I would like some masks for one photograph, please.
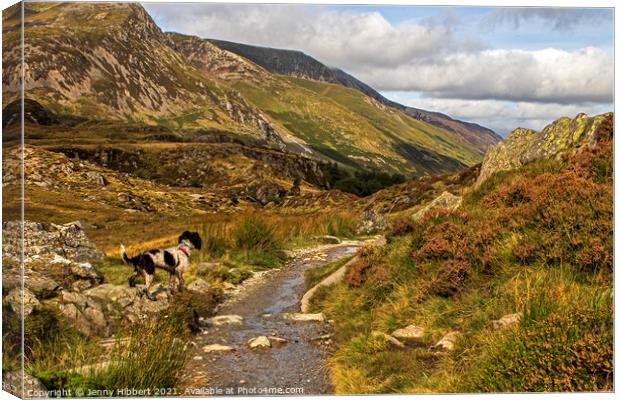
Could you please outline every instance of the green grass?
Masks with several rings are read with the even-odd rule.
[[[346,264],[353,257],[346,257],[334,262],[325,264],[320,266],[305,270],[304,273],[304,278],[308,289],[313,287],[321,281]]]
[[[466,194],[462,208],[452,215],[438,210],[420,221],[400,225],[388,235],[388,246],[362,252],[361,259],[349,268],[342,284],[321,290],[314,308],[335,321],[335,349],[330,361],[336,393],[388,393],[546,391],[613,391],[613,344],[612,252],[613,220],[611,143],[604,141],[595,147],[581,152],[566,160],[535,162],[519,170],[497,174],[479,188]],[[422,345],[395,351],[380,344],[369,334],[374,330],[389,333],[410,324],[424,327],[427,333]],[[454,351],[446,354],[434,353],[429,346],[454,329],[461,333]],[[491,323],[504,315],[523,312],[521,323],[496,331]]]
[[[421,160],[407,159],[395,149],[398,143],[405,143],[450,157],[470,166],[479,160],[480,156],[466,144],[448,132],[424,122],[415,120],[397,110],[380,108],[370,102],[367,97],[355,90],[337,85],[279,76],[275,80],[259,85],[242,82],[235,83],[234,87],[257,106],[294,135],[301,138],[321,152],[346,165],[354,167],[358,166],[385,171],[411,174],[419,171],[423,164]],[[278,92],[278,96],[266,95]]]
[[[163,319],[133,326],[118,333],[118,338],[128,338],[126,342],[118,341],[109,355],[104,355],[103,350],[97,346],[96,342],[87,340],[77,335],[62,335],[50,340],[55,346],[27,365],[27,371],[41,380],[49,390],[68,389],[75,395],[77,390],[87,394],[89,390],[117,390],[127,388],[144,389],[175,388],[182,377],[187,359],[186,343],[187,338],[182,326],[175,320],[167,320]],[[108,362],[107,366],[98,368],[94,366],[104,360]]]

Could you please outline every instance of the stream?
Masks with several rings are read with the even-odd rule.
[[[344,242],[339,245],[323,246],[298,255],[283,268],[265,273],[258,281],[246,287],[219,307],[216,315],[240,315],[243,319],[242,323],[206,327],[203,333],[195,338],[196,345],[187,368],[186,381],[187,395],[195,396],[206,395],[271,395],[328,394],[332,392],[328,369],[326,365],[328,346],[323,340],[311,340],[330,333],[329,322],[293,321],[283,318],[283,313],[299,313],[299,300],[305,292],[304,271],[354,254],[364,242]],[[285,339],[286,343],[273,343],[270,349],[249,349],[248,340],[261,335]],[[203,346],[218,344],[233,347],[232,351],[203,352]]]

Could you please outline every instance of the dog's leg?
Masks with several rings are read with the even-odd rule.
[[[129,276],[128,283],[130,287],[135,287],[136,284],[135,281],[139,275],[139,273],[137,269],[136,268],[130,277]]]
[[[179,268],[177,271],[178,285],[178,290],[179,292],[183,292],[184,290],[184,286],[183,269]]]
[[[154,277],[153,274],[147,273],[145,270],[144,274],[145,282],[145,289],[146,295],[149,300],[155,301],[156,299],[157,298],[153,297],[150,291],[153,281]]]
[[[172,273],[171,271],[169,278],[169,289],[171,294],[173,294],[176,292],[176,288],[174,287],[173,282],[174,281],[176,277],[175,273]]]

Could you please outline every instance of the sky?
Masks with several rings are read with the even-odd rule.
[[[591,115],[613,110],[614,46],[613,39],[613,10],[601,8],[482,7],[310,5],[296,4],[203,4],[143,3],[149,13],[163,30],[268,47],[300,50],[327,65],[339,68],[368,84],[390,99],[417,108],[445,113],[455,118],[478,123],[504,135],[517,127],[524,127],[538,130],[561,116],[573,117],[581,111]]]

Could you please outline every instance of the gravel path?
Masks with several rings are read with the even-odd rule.
[[[329,333],[329,324],[325,322],[295,322],[282,317],[287,313],[299,313],[299,301],[306,288],[303,275],[304,270],[322,265],[354,254],[364,242],[344,242],[339,245],[324,246],[307,251],[296,252],[294,260],[281,269],[262,274],[249,280],[239,292],[219,307],[217,316],[238,315],[244,319],[242,323],[207,327],[206,332],[195,339],[196,346],[187,370],[188,385],[193,391],[188,395],[229,395],[328,394],[332,392],[326,365],[327,347],[325,341],[313,339]],[[285,339],[287,343],[277,343],[273,339],[271,348],[257,350],[248,348],[247,340],[262,335]],[[233,347],[232,351],[203,352],[203,347],[215,344]]]

